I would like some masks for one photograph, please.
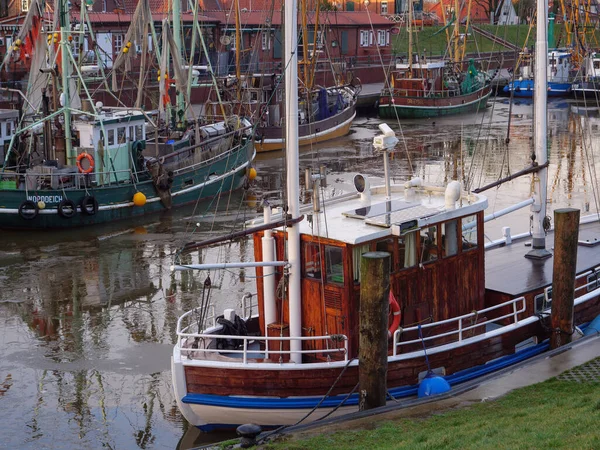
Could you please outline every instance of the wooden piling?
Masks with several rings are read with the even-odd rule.
[[[366,410],[385,405],[387,392],[387,367],[389,298],[390,280],[390,254],[386,252],[369,252],[362,255],[360,270],[361,278],[360,295],[359,360],[360,410]]]
[[[550,343],[552,349],[556,348],[571,342],[573,329],[574,298],[580,213],[579,209],[567,208],[555,210],[554,215],[555,230],[554,235],[554,251],[551,320],[552,331]]]

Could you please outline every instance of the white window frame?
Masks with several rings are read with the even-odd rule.
[[[383,16],[384,15],[388,14],[388,2],[386,1],[382,1],[380,5],[380,12]]]
[[[270,50],[271,46],[270,32],[266,31],[263,31],[261,35],[261,42],[262,50]]]
[[[360,38],[359,42],[361,47],[368,47],[369,45],[369,39],[372,33],[368,30],[360,30],[359,34]]]
[[[115,55],[116,56],[120,53],[123,48],[124,42],[124,35],[119,33],[115,33],[113,36],[113,43]]]
[[[386,30],[377,30],[377,42],[380,47],[386,46]]]
[[[29,10],[30,4],[30,0],[21,0],[21,11],[24,12],[28,12]]]

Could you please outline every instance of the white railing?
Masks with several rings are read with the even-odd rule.
[[[398,342],[399,336],[403,333],[414,331],[418,331],[419,327],[417,326],[396,330],[394,334],[394,338],[393,353],[395,357],[398,353],[399,346],[414,344],[441,338],[449,336],[458,335],[458,343],[464,340],[463,336],[464,332],[509,318],[513,318],[513,323],[518,323],[518,314],[522,313],[526,311],[526,302],[524,297],[519,297],[491,307],[453,318],[426,324],[420,326],[422,330],[442,325],[456,323],[457,328],[449,331],[430,336],[406,341]],[[489,312],[506,307],[513,307],[510,313],[497,317],[479,323],[464,325],[462,321],[476,319]],[[522,305],[518,306],[519,302]]]
[[[260,354],[261,358],[267,359],[271,355],[312,354],[343,354],[343,361],[348,362],[348,337],[343,335],[288,337],[282,336],[249,336],[227,335],[208,333],[186,333],[192,325],[182,327],[183,320],[192,315],[193,310],[182,315],[179,319],[177,325],[177,333],[178,337],[177,348],[181,355],[199,359],[208,359],[211,354],[224,356],[241,355],[240,364],[248,364],[249,359],[256,363],[256,358],[249,358],[248,354]],[[324,349],[298,350],[275,350],[268,347],[268,341],[274,341],[280,344],[287,341],[303,341],[322,342],[326,345]],[[218,349],[215,344],[217,339],[242,341],[241,349]],[[190,344],[193,340],[203,344],[203,348],[192,348]],[[264,349],[250,348],[250,344],[264,343]],[[343,345],[335,343],[343,341]],[[329,342],[335,344],[330,347]],[[236,362],[232,358],[231,363]]]

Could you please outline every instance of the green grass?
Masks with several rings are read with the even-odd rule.
[[[441,26],[425,27],[413,35],[413,49],[421,55],[426,48],[427,56],[444,55],[447,43],[445,31],[438,33],[442,28]],[[535,43],[535,26],[531,31],[528,38],[529,25],[516,25],[506,26],[484,25],[478,24],[479,27],[497,36],[522,48],[527,40],[528,47]],[[468,36],[466,53],[472,53],[481,52],[504,51],[508,49],[476,33]],[[408,50],[408,37],[406,28],[402,28],[400,34],[394,37],[393,49],[396,54],[406,54]],[[555,26],[555,37],[558,45],[565,46],[564,26],[560,24]],[[593,47],[597,46],[597,42],[600,41],[600,32],[595,31],[595,36],[591,36],[587,39]],[[452,32],[451,27],[447,29],[451,36]]]
[[[461,409],[452,410],[426,418],[414,419],[400,419],[394,422],[384,422],[372,429],[341,432],[332,432],[326,435],[320,435],[304,440],[289,438],[268,445],[262,448],[275,450],[280,449],[298,450],[303,449],[335,450],[344,449],[462,449],[570,449],[600,449],[600,383],[580,384],[552,379],[545,382],[517,390],[496,401],[480,403]],[[375,417],[373,423],[378,423]]]

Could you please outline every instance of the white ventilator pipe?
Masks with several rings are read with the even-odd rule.
[[[287,172],[287,192],[288,212],[293,220],[299,217],[299,158],[298,135],[298,52],[297,20],[298,8],[297,0],[287,0],[284,7],[285,38],[284,42],[285,48],[284,60],[285,68],[285,91],[286,95],[285,108],[285,119],[286,129],[285,136]],[[288,257],[290,264],[288,284],[289,302],[289,325],[290,337],[302,337],[301,273],[299,224],[296,223],[287,228],[288,246]],[[290,362],[302,363],[302,342],[298,340],[290,340]]]
[[[265,327],[270,324],[276,322],[275,287],[275,267],[266,265],[263,269],[263,290]],[[270,262],[275,260],[275,241],[270,230],[265,230],[262,240],[262,258],[263,262]],[[271,222],[271,209],[269,205],[265,205],[263,209],[264,223],[267,224]]]

